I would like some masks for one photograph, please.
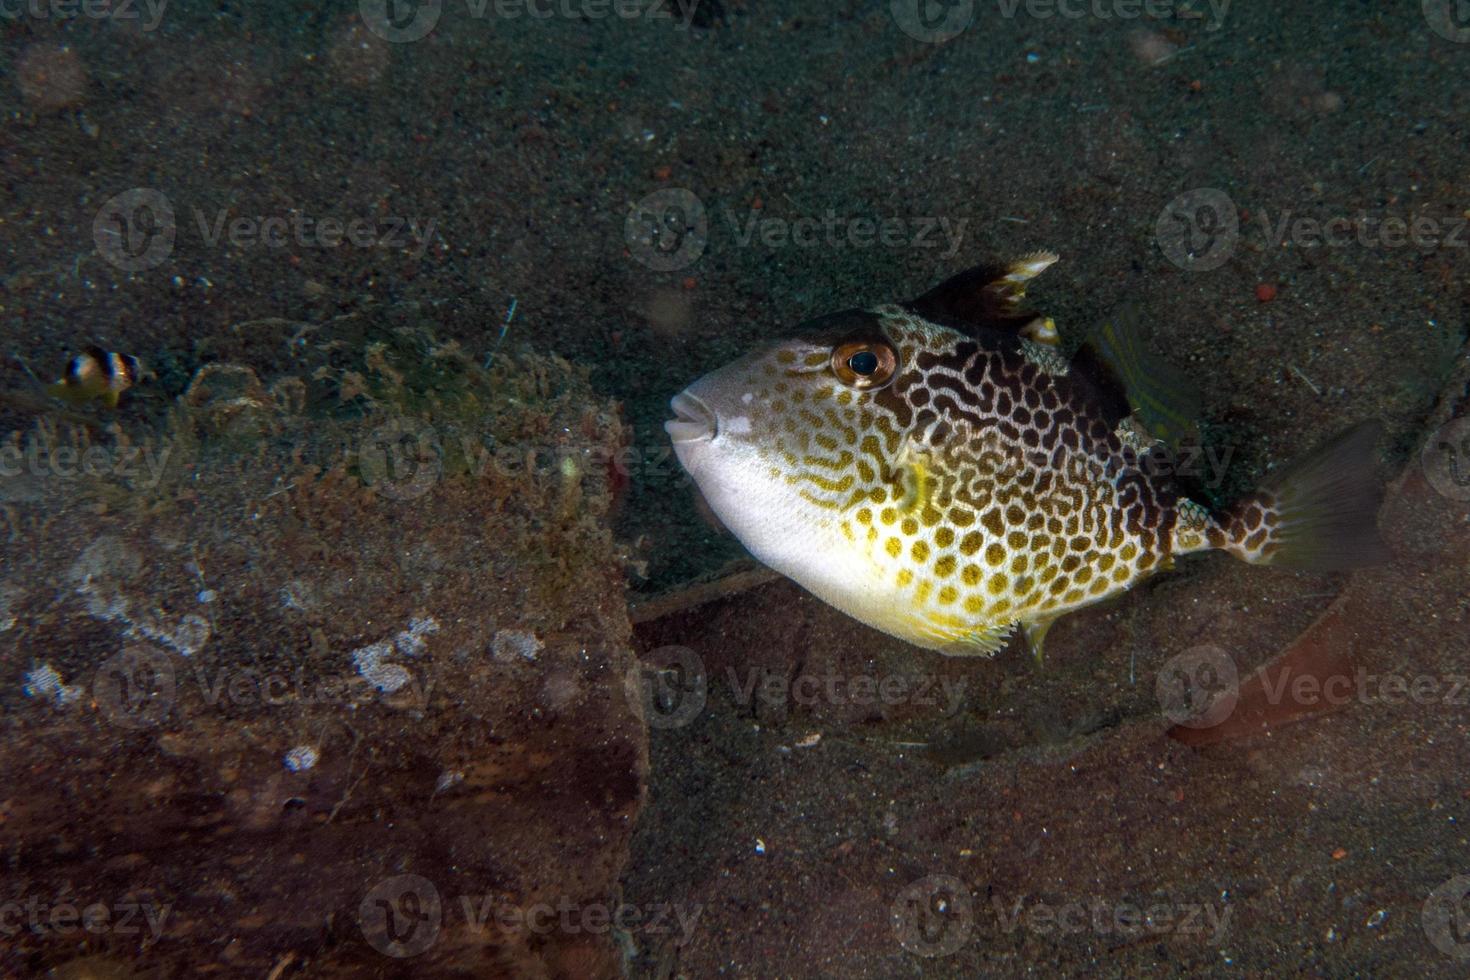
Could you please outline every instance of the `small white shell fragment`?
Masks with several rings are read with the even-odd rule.
[[[392,694],[408,684],[412,678],[405,666],[384,661],[396,652],[408,657],[420,656],[426,649],[424,636],[440,631],[439,623],[432,616],[412,617],[406,628],[390,639],[380,640],[354,650],[351,655],[357,671],[382,693]]]
[[[319,752],[316,747],[303,744],[292,748],[285,755],[283,761],[286,769],[294,773],[309,770],[316,764],[319,758]]]
[[[58,707],[64,707],[78,700],[83,693],[83,688],[64,684],[61,675],[48,664],[41,664],[26,673],[23,691],[27,696],[53,699]]]
[[[530,661],[535,661],[543,647],[542,643],[532,632],[521,630],[500,630],[494,636],[491,647],[494,659],[500,662],[511,662],[518,657]]]
[[[464,781],[465,776],[462,770],[451,769],[443,771],[437,779],[435,785],[435,792],[442,792]]]
[[[424,652],[425,648],[424,636],[439,631],[439,625],[435,618],[431,617],[415,617],[411,619],[406,629],[395,636],[394,643],[399,652],[407,656],[417,656]]]

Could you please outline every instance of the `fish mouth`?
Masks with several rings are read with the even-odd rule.
[[[671,408],[677,417],[665,423],[665,429],[675,446],[679,445],[712,440],[717,432],[716,414],[700,399],[686,391],[674,396],[670,403]]]

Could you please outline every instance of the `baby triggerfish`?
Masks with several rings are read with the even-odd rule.
[[[1009,265],[983,266],[958,275],[911,302],[832,314],[797,327],[795,337],[757,351],[697,380],[671,402],[677,418],[665,424],[679,459],[720,519],[757,558],[856,619],[919,646],[952,654],[993,654],[1018,625],[1038,657],[1047,628],[1061,615],[1118,594],[1189,553],[1219,548],[1250,563],[1337,569],[1377,559],[1381,551],[1373,524],[1378,502],[1371,466],[1377,423],[1358,426],[1300,461],[1273,473],[1260,489],[1220,513],[1184,496],[1169,472],[1167,442],[1183,440],[1193,429],[1186,387],[1169,370],[1150,362],[1135,334],[1105,325],[1070,359],[1062,355],[1054,322],[1021,308],[1026,283],[1057,259],[1041,252]]]

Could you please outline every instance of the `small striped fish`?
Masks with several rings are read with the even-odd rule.
[[[955,277],[910,303],[836,313],[798,327],[795,337],[738,360],[696,381],[671,401],[676,418],[665,424],[678,457],[720,519],[757,558],[858,620],[921,647],[952,654],[993,654],[1019,626],[1038,658],[1047,629],[1061,615],[1118,594],[1189,553],[1219,548],[1250,563],[1338,569],[1378,558],[1371,462],[1377,424],[1361,425],[1271,477],[1262,488],[1219,514],[1182,495],[1157,461],[1192,428],[1175,376],[1147,360],[1139,342],[1121,330],[1105,326],[1070,360],[1062,355],[1054,322],[1022,308],[1026,283],[1057,259],[1040,252],[1009,265],[978,267]]]
[[[46,389],[49,395],[77,404],[83,404],[100,398],[110,409],[116,407],[122,394],[139,380],[141,365],[137,358],[131,355],[107,351],[93,345],[69,360],[64,376]]]

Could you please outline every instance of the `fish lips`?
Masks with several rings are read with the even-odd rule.
[[[696,444],[713,441],[718,433],[717,415],[702,399],[686,390],[674,396],[669,405],[677,417],[666,422],[664,427],[677,450],[689,448]]]

